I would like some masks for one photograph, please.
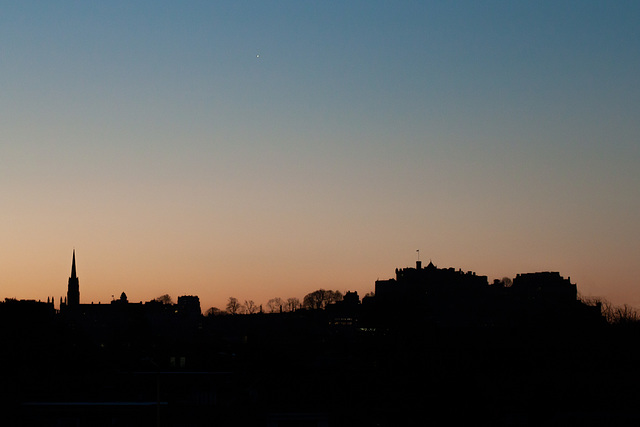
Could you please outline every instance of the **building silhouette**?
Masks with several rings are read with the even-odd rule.
[[[67,301],[67,305],[70,307],[76,307],[80,304],[79,281],[76,271],[75,248],[73,251],[72,261],[71,274],[68,280]]]
[[[587,306],[577,298],[577,286],[557,272],[542,272],[518,274],[514,280],[512,286],[505,287],[498,280],[490,286],[486,276],[478,275],[474,272],[451,268],[438,268],[431,261],[424,269],[418,260],[415,268],[395,269],[396,278],[375,281],[375,297],[368,301],[365,313],[379,325],[406,325],[414,321],[437,327],[480,327],[525,325],[530,326],[573,324],[602,320],[600,305]]]
[[[107,304],[81,304],[74,250],[66,297],[57,312],[50,297],[46,302],[8,299],[0,303],[0,324],[6,349],[0,353],[4,387],[0,388],[0,404],[5,406],[3,425],[117,425],[121,426],[290,425],[332,426],[422,424],[459,424],[514,425],[510,416],[522,417],[522,425],[542,425],[537,421],[550,421],[552,425],[575,425],[556,418],[581,410],[589,415],[594,402],[609,410],[637,407],[638,393],[633,387],[639,377],[636,346],[637,329],[616,329],[614,334],[587,319],[601,319],[600,308],[587,306],[578,299],[576,285],[556,272],[521,273],[511,281],[489,283],[486,276],[453,268],[439,268],[432,263],[396,269],[394,278],[375,282],[375,292],[361,299],[356,292],[346,292],[343,299],[320,309],[307,308],[288,312],[239,315],[202,316],[199,298],[194,295],[179,296],[176,303],[159,301],[131,302],[124,291]],[[628,388],[618,387],[611,378],[630,378]],[[634,416],[626,425],[637,425],[640,415]],[[608,418],[602,424],[613,425]]]

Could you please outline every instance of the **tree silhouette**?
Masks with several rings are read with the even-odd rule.
[[[640,316],[638,310],[626,304],[615,307],[613,310],[613,314],[612,319],[613,323],[619,325],[628,325],[637,324],[640,320]]]
[[[501,282],[502,286],[503,286],[506,288],[511,287],[513,283],[513,280],[510,278],[505,276],[505,277],[502,278],[500,282]]]
[[[230,297],[228,302],[226,306],[226,310],[231,314],[237,314],[241,307],[241,306],[237,298],[233,297]]]
[[[306,295],[303,300],[303,307],[310,309],[324,309],[329,304],[342,300],[342,293],[338,291],[334,291],[328,290],[320,289]]]
[[[246,313],[251,314],[258,312],[259,308],[255,303],[253,300],[245,300],[244,307]]]
[[[224,312],[218,308],[216,307],[211,307],[206,311],[205,316],[210,317],[224,314]]]
[[[169,294],[165,294],[155,298],[155,301],[160,302],[164,304],[173,304],[173,302],[171,297]]]
[[[285,303],[282,299],[282,298],[277,297],[270,299],[267,303],[267,309],[268,309],[270,313],[274,313],[282,311],[284,309]]]
[[[300,301],[298,298],[292,297],[293,298],[288,298],[286,301],[286,310],[289,311],[294,311],[300,307],[301,305]]]

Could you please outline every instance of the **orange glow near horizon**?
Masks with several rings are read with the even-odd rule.
[[[247,260],[224,258],[202,265],[187,254],[171,256],[164,259],[138,257],[136,262],[129,258],[133,254],[122,252],[113,255],[108,261],[86,253],[84,249],[75,251],[82,303],[108,303],[124,291],[131,302],[145,302],[164,294],[170,294],[175,302],[180,295],[198,295],[204,312],[210,307],[225,308],[229,297],[236,297],[241,301],[250,300],[265,306],[269,299],[296,297],[302,300],[306,294],[320,288],[345,291],[357,291],[361,297],[374,290],[374,280],[394,277],[394,269],[415,265],[415,255],[408,249],[403,260],[389,252],[390,261],[382,259],[383,250],[375,257],[345,255],[338,263],[333,262],[331,269],[326,268],[327,262],[315,262],[319,257],[297,257],[292,265],[285,265],[273,258]],[[560,263],[551,262],[544,266],[531,261],[520,263],[522,270],[502,269],[499,263],[491,263],[486,255],[474,262],[460,263],[440,261],[440,257],[430,257],[439,268],[451,267],[474,271],[478,274],[487,276],[490,283],[494,278],[513,277],[517,274],[538,271],[557,271],[578,285],[578,290],[582,295],[603,297],[616,304],[628,303],[635,306],[634,300],[629,301],[629,295],[638,297],[633,282],[623,283],[624,275],[608,272],[600,277],[596,259],[592,268],[580,269],[568,262],[569,269],[563,269]],[[71,254],[58,254],[50,259],[64,265],[36,263],[27,257],[13,264],[25,273],[15,277],[5,276],[3,290],[6,297],[43,300],[53,297],[57,307],[60,297],[65,297],[71,265]],[[20,286],[10,286],[11,280]],[[461,258],[470,254],[461,253]],[[615,281],[616,287],[609,286]]]
[[[565,7],[549,3],[507,4],[490,8],[477,1],[454,6],[446,2],[381,3],[375,9],[357,2],[300,4],[284,8],[261,2],[158,2],[130,7],[118,2],[44,5],[18,4],[3,13],[3,99],[0,105],[0,296],[44,300],[65,295],[73,247],[76,251],[81,303],[105,302],[125,291],[131,301],[147,301],[164,294],[200,296],[202,308],[224,308],[229,297],[265,304],[272,298],[302,297],[319,288],[357,291],[361,296],[374,290],[375,279],[393,277],[395,269],[415,265],[415,250],[438,266],[472,270],[491,279],[538,271],[556,271],[572,280],[582,294],[640,307],[640,222],[640,167],[640,85],[640,38],[636,37],[640,6],[633,3]]]

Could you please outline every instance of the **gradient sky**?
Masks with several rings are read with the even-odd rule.
[[[301,297],[319,288],[371,292],[376,279],[393,278],[395,268],[415,265],[417,248],[423,261],[498,278],[534,271],[557,271],[573,280],[580,293],[640,307],[640,1],[346,1],[152,1],[38,1],[0,2],[0,296],[44,300],[65,295],[75,247],[82,302],[108,302],[124,290],[132,301],[147,301],[161,295],[199,295],[203,309],[224,306],[230,296],[264,305],[272,297]]]

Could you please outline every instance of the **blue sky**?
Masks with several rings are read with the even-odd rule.
[[[200,295],[204,304],[221,306],[229,295],[264,302],[271,297],[301,296],[320,287],[371,292],[375,278],[393,276],[393,268],[413,264],[417,250],[440,266],[470,269],[493,278],[540,270],[557,270],[574,280],[582,292],[638,305],[639,182],[640,40],[640,6],[635,2],[312,2],[94,2],[0,2],[0,94],[0,195],[3,201],[0,259],[5,273],[0,282],[8,296],[35,298],[64,294],[72,247],[77,248],[82,300],[107,300],[125,290],[132,300],[147,300],[163,293]]]

